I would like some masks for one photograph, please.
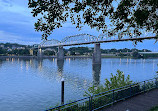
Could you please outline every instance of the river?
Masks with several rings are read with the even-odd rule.
[[[97,85],[104,84],[106,78],[110,78],[111,73],[116,74],[117,69],[118,69],[124,72],[125,76],[130,75],[131,80],[137,82],[149,79],[155,77],[157,69],[158,59],[141,59],[119,58],[102,58],[102,62],[101,66],[99,65],[92,65],[92,58],[65,58],[64,62],[58,61],[54,58],[46,59],[37,59],[29,58],[31,59],[17,58],[6,58],[4,59],[0,59],[0,111],[42,111],[47,109],[60,103],[61,93],[61,78],[64,78],[65,82],[65,102],[72,101],[83,97],[85,91],[87,91],[88,87],[94,84]]]

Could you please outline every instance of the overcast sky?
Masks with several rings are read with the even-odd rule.
[[[0,0],[0,43],[3,42],[17,43],[24,44],[37,44],[41,42],[42,42],[41,37],[41,33],[39,32],[35,32],[34,28],[34,24],[37,18],[32,17],[31,11],[32,10],[28,9],[28,0]],[[54,30],[54,31],[50,37],[48,39],[54,38],[55,39],[60,40],[67,36],[69,36],[82,33],[86,33],[91,34],[97,36],[101,33],[95,30],[96,29],[91,29],[87,27],[82,28],[81,32],[80,30],[79,32],[72,24],[68,22],[62,28]],[[118,48],[116,49],[123,48],[132,48],[145,49],[149,49],[153,51],[158,51],[158,46],[157,48],[158,43],[154,44],[155,41],[153,40],[147,40],[142,43],[137,43],[139,44],[135,47],[132,42],[128,42],[110,43],[105,43],[101,44],[101,48],[107,49],[112,48]],[[87,46],[93,47],[93,45],[89,45]]]

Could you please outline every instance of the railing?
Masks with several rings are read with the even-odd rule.
[[[155,79],[151,79],[144,81],[132,84],[126,86],[111,90],[101,93],[84,98],[73,102],[61,105],[50,109],[45,111],[94,111],[111,105],[119,101],[124,100],[131,97],[141,93],[143,93],[152,89],[158,88],[158,78],[153,78]]]

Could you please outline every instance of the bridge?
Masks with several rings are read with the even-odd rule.
[[[64,52],[63,47],[66,46],[83,45],[89,44],[93,44],[95,45],[94,47],[93,60],[93,64],[101,64],[101,55],[100,44],[103,43],[113,42],[130,41],[141,41],[147,39],[157,39],[158,41],[158,36],[155,35],[150,33],[146,34],[146,33],[139,36],[140,37],[133,35],[128,36],[126,35],[117,35],[113,36],[109,35],[109,32],[102,34],[97,37],[89,34],[80,34],[66,37],[60,41],[54,39],[48,40],[44,40],[38,47],[38,57],[43,57],[42,48],[47,48],[56,47],[54,46],[58,47],[57,58],[57,60],[64,60]]]

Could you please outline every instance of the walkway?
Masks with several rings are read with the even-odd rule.
[[[127,100],[116,103],[112,106],[110,106],[110,107],[100,111],[147,111],[149,110],[154,106],[158,105],[158,89],[154,89],[150,91],[143,94],[138,95],[128,99]]]

